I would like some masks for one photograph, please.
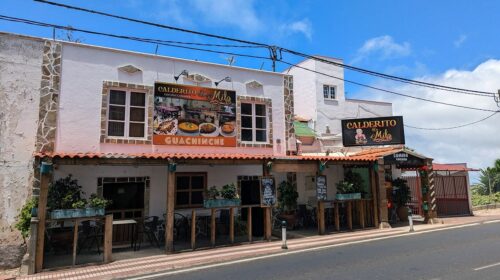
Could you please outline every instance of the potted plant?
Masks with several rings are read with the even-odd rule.
[[[86,212],[85,208],[87,204],[87,202],[84,198],[73,203],[72,204],[72,209],[73,207],[72,213],[72,217],[82,217],[86,216]]]
[[[401,221],[408,221],[408,216],[407,203],[411,200],[411,196],[410,189],[408,185],[406,180],[401,178],[397,178],[392,181],[392,185],[393,189],[392,194],[392,200],[396,205],[396,209],[398,217]]]
[[[296,189],[295,185],[288,181],[282,181],[278,187],[278,206],[281,212],[279,216],[282,219],[286,220],[288,226],[293,229],[295,227],[297,220],[296,214],[297,204],[297,200],[299,195]]]
[[[71,218],[74,211],[68,209],[73,209],[73,203],[80,201],[83,194],[81,189],[82,187],[78,184],[77,180],[73,179],[71,174],[64,178],[60,178],[49,187],[47,202],[47,207],[52,210],[50,215],[52,219]]]
[[[359,199],[361,198],[361,194],[357,188],[355,187],[353,183],[344,180],[340,181],[336,184],[337,189],[336,198],[338,200],[344,200]]]
[[[349,169],[345,172],[344,179],[344,180],[348,182],[353,184],[353,187],[355,191],[361,193],[362,197],[366,197],[366,193],[363,189],[364,180],[360,174],[350,169]]]
[[[85,209],[90,213],[94,212],[93,216],[94,215],[100,216],[105,215],[105,208],[113,202],[111,200],[107,200],[103,198],[99,197],[95,194],[91,194],[89,201],[89,204],[90,208]]]
[[[208,198],[204,200],[204,207],[209,208],[224,207],[237,206],[241,205],[241,201],[238,194],[237,188],[233,183],[224,185],[220,191],[214,186],[207,190],[206,194],[206,198]]]

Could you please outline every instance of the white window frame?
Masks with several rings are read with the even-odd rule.
[[[323,87],[323,98],[326,100],[337,100],[337,88],[336,86],[324,84]],[[329,88],[328,89],[327,97],[325,97],[325,88]],[[333,88],[335,98],[331,98],[332,90]]]
[[[252,113],[251,115],[243,114],[240,110],[240,128],[241,132],[240,139],[241,143],[250,144],[268,144],[269,142],[269,126],[268,105],[264,103],[256,102],[249,102],[241,101],[241,105],[240,106],[244,104],[250,104],[252,108]],[[242,117],[245,117],[244,116],[248,117],[249,116],[253,117],[252,118],[252,141],[244,140],[242,138],[244,129],[251,129],[249,128],[244,128],[242,122]],[[257,128],[256,127],[256,118],[257,120],[255,105],[263,105],[264,107],[265,113],[263,117],[265,118],[265,129]],[[265,141],[256,141],[256,131],[259,130],[263,130],[265,131],[266,139]],[[258,116],[261,117],[263,116]]]
[[[143,140],[147,140],[148,122],[148,99],[147,92],[139,90],[123,88],[110,88],[108,92],[106,123],[106,137],[109,139],[124,139]],[[125,107],[125,121],[115,120],[111,120],[113,122],[124,122],[124,136],[109,136],[109,125],[110,119],[109,118],[110,110],[110,106],[118,106]],[[129,136],[130,123],[140,123],[142,122],[130,121],[130,108],[144,108],[144,137],[133,137]],[[125,105],[111,104],[111,91],[121,91],[125,92]],[[137,93],[141,93],[145,95],[145,100],[144,107],[140,106],[130,106],[131,96],[131,92]]]

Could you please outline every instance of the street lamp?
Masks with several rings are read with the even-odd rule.
[[[183,75],[188,76],[189,74],[188,70],[183,70],[180,74],[176,76],[174,74],[174,78],[176,82],[178,81],[179,77]]]
[[[214,82],[216,87],[223,81],[227,82],[231,82],[232,81],[231,77],[227,76],[226,77],[220,80],[221,81]]]

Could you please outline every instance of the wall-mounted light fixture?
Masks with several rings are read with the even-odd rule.
[[[180,76],[185,75],[183,76],[188,76],[189,74],[188,70],[184,70],[179,74],[180,75],[174,76],[175,81],[177,82]]]
[[[231,82],[232,81],[231,77],[227,76],[226,77],[220,80],[221,81],[214,82],[216,87],[223,81],[227,82]]]

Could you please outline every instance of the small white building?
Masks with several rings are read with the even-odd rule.
[[[339,151],[342,147],[341,124],[341,119],[362,118],[392,116],[392,103],[375,101],[346,98],[344,80],[344,68],[334,65],[312,59],[307,59],[297,64],[297,67],[292,67],[282,72],[294,76],[294,107],[296,120],[302,122],[307,122],[308,126],[316,133],[316,141],[307,145],[303,143],[302,148],[302,152],[306,153],[311,152],[325,152],[329,150],[333,152]],[[334,62],[342,65],[344,60],[322,56],[316,56],[322,59]],[[325,76],[319,73],[325,73]],[[298,139],[302,138],[298,135]]]

